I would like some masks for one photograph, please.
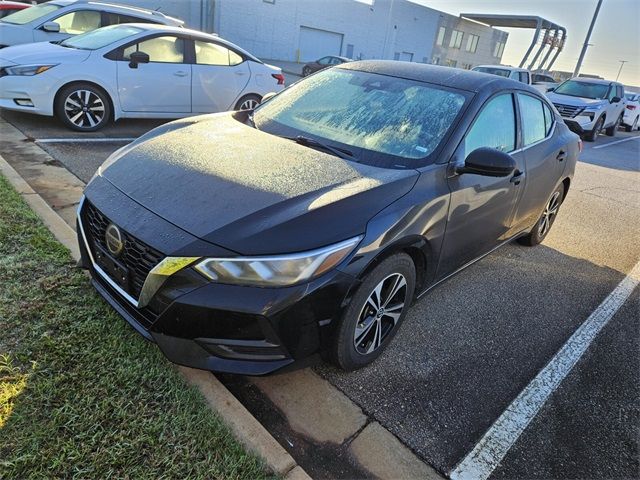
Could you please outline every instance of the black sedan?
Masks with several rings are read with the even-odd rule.
[[[334,66],[340,65],[344,63],[351,62],[352,60],[348,58],[339,56],[325,56],[315,61],[305,64],[302,70],[302,76],[305,77],[320,70]]]
[[[96,290],[141,334],[154,341],[170,360],[184,365],[216,371],[258,375],[309,363],[321,356],[348,370],[365,366],[378,357],[397,332],[412,302],[441,282],[512,239],[531,246],[544,241],[569,190],[581,144],[545,97],[527,85],[492,75],[414,63],[365,61],[328,69],[290,87],[252,111],[232,112],[180,120],[157,128],[112,155],[88,185],[78,213],[78,230],[84,266],[90,270]]]

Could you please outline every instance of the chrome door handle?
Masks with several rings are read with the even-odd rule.
[[[180,77],[185,77],[189,74],[187,72],[183,71],[177,71],[179,72],[175,72],[174,75]]]
[[[525,176],[524,172],[518,171],[516,171],[513,176],[510,180],[510,182],[516,185],[518,185],[521,183]]]

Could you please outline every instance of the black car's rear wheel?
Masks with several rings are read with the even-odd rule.
[[[96,131],[104,127],[111,120],[111,105],[107,94],[101,89],[89,83],[77,83],[63,88],[56,97],[54,108],[57,117],[63,121],[68,127],[74,130],[82,132],[91,132]]]
[[[525,236],[518,239],[518,242],[527,246],[535,246],[541,243],[546,237],[554,223],[564,198],[564,188],[561,184],[553,193],[546,204],[542,214],[538,221],[530,232]]]
[[[344,370],[352,370],[366,366],[375,360],[383,351],[396,333],[406,314],[414,294],[416,273],[412,258],[406,254],[396,254],[386,259],[367,275],[353,297],[343,316],[333,348],[333,361]]]

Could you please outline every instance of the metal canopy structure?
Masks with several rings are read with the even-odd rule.
[[[532,42],[519,65],[521,69],[526,63],[538,42],[540,41],[540,45],[527,68],[531,70],[549,71],[563,49],[567,36],[566,28],[562,26],[538,16],[518,15],[503,15],[462,13],[461,17],[493,27],[514,28],[522,28],[535,29],[534,36]],[[542,54],[546,47],[548,47],[547,52],[539,63],[537,67],[534,66]],[[555,53],[548,64],[546,64],[555,49]]]

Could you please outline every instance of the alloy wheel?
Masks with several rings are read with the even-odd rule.
[[[252,110],[259,106],[260,102],[255,99],[251,98],[246,100],[240,105],[240,110]]]
[[[95,93],[89,90],[76,90],[67,96],[64,103],[64,112],[70,122],[80,129],[86,129],[95,127],[103,121],[105,114],[105,106],[103,100]]]
[[[538,231],[540,237],[544,237],[548,232],[558,212],[560,205],[560,192],[555,192],[550,199],[543,213],[539,224]]]
[[[394,329],[399,320],[405,305],[405,299],[407,291],[407,282],[405,277],[398,272],[388,276],[379,283],[370,294],[361,310],[354,332],[354,345],[357,352],[361,355],[366,355],[370,354],[379,348],[387,337]]]
[[[634,120],[631,130],[631,131],[635,131],[637,129],[638,125],[638,118],[637,116]]]

